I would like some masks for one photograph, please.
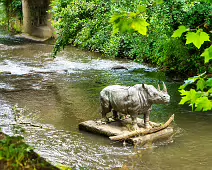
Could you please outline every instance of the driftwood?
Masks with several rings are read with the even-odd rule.
[[[144,120],[140,118],[137,118],[139,128],[140,134],[139,136],[137,132],[136,133],[134,137],[132,137],[128,135],[132,133],[132,131],[130,131],[132,121],[131,118],[128,118],[115,121],[112,121],[106,124],[99,123],[102,121],[100,120],[95,120],[97,121],[91,120],[85,121],[80,123],[79,125],[79,129],[97,134],[102,135],[113,138],[117,136],[119,137],[122,136],[126,136],[130,138],[124,139],[118,139],[121,141],[125,140],[128,143],[135,145],[145,145],[145,144],[154,142],[159,141],[169,141],[172,139],[173,131],[174,133],[173,127],[169,126],[172,121],[173,121],[174,117],[174,115],[163,125],[161,125],[161,123],[150,122],[152,129],[144,129]]]
[[[134,136],[145,135],[154,133],[164,129],[167,128],[174,119],[174,114],[173,114],[166,123],[158,127],[150,128],[152,129],[148,129],[142,130],[144,129],[139,130],[126,133],[115,136],[108,137],[112,140],[118,140],[120,141],[128,139],[134,137]]]
[[[173,129],[172,127],[168,127],[164,129],[154,133],[149,134],[142,136],[135,137],[127,139],[126,142],[130,143],[134,145],[144,145],[148,143],[152,143],[156,141],[164,141],[164,140],[168,142],[171,141],[172,141]]]

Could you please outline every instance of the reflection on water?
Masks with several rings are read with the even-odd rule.
[[[0,45],[0,100],[1,105],[0,112],[0,120],[3,131],[9,134],[21,133],[29,144],[35,147],[37,152],[50,161],[55,164],[64,164],[77,169],[81,167],[86,167],[89,169],[110,169],[125,166],[134,169],[208,169],[212,168],[212,141],[210,129],[211,129],[212,113],[192,113],[187,106],[179,106],[178,103],[180,99],[177,89],[180,84],[168,80],[163,73],[158,72],[154,69],[125,60],[108,60],[97,54],[85,52],[71,47],[59,54],[57,58],[53,60],[50,55],[53,46],[44,44],[17,43],[13,44],[8,43]],[[174,136],[174,142],[170,144],[158,144],[147,149],[140,147],[133,148],[132,146],[123,147],[121,143],[111,141],[107,138],[78,130],[78,124],[83,121],[91,119],[96,119],[100,118],[99,109],[99,93],[106,85],[116,84],[133,85],[139,83],[144,83],[156,85],[162,81],[166,82],[169,93],[171,97],[171,103],[167,105],[158,105],[154,106],[150,119],[157,122],[164,122],[168,119],[170,115],[175,114],[175,129],[178,133]],[[25,116],[35,123],[43,125],[35,127],[28,124],[22,126],[21,128],[25,129],[25,133],[17,132],[17,128],[13,125],[15,112],[13,108],[17,104],[24,112]],[[113,66],[125,66],[129,70],[113,70]]]

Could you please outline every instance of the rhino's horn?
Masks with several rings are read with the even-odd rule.
[[[160,91],[160,85],[158,83],[158,91]]]
[[[163,91],[167,93],[167,89],[165,83],[163,81]]]

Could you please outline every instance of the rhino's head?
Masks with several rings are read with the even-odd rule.
[[[148,101],[153,104],[164,104],[169,103],[170,99],[170,97],[167,91],[166,85],[163,82],[163,90],[160,90],[160,86],[158,84],[158,88],[157,90],[154,86],[150,85],[142,84],[142,86],[144,90],[145,92],[146,90],[146,96]]]

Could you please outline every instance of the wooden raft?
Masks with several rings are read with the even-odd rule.
[[[120,120],[112,122],[106,124],[102,124],[98,123],[101,121],[96,121],[90,120],[83,122],[79,124],[79,129],[98,134],[102,135],[107,136],[112,140],[121,141],[125,141],[134,145],[143,145],[150,142],[154,142],[160,140],[169,139],[173,134],[173,127],[169,126],[174,119],[174,115],[173,114],[165,124],[159,124],[154,122],[150,122],[153,127],[154,128],[148,129],[143,128],[144,126],[143,119],[138,118],[137,117],[138,121],[139,130],[135,131],[133,131],[129,130],[131,120],[132,119],[128,118],[124,120]]]

